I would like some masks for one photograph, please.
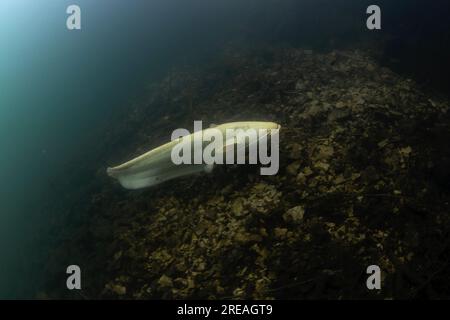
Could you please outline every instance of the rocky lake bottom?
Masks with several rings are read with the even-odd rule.
[[[150,84],[142,98],[131,103],[126,112],[116,116],[102,133],[96,151],[86,150],[67,171],[71,173],[58,189],[61,202],[51,203],[46,209],[54,218],[47,231],[57,243],[45,259],[45,270],[48,280],[37,295],[41,298],[144,299],[341,299],[349,298],[390,299],[449,297],[450,251],[450,157],[448,100],[426,90],[413,81],[381,65],[365,50],[345,50],[322,53],[298,48],[269,48],[257,52],[225,50],[221,56],[201,67],[181,67],[172,69],[162,81]],[[280,122],[280,170],[276,176],[260,176],[258,165],[218,166],[211,175],[202,174],[169,181],[157,187],[136,191],[126,191],[106,175],[107,166],[125,161],[169,140],[171,132],[177,128],[191,128],[194,120],[201,120],[207,124],[252,120]],[[65,288],[65,266],[76,263],[82,268],[83,290],[74,293]],[[382,271],[382,290],[366,290],[366,267],[377,264]],[[80,188],[67,188],[64,184],[80,185]]]

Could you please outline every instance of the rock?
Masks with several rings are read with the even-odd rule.
[[[113,259],[114,257],[114,261],[116,261],[120,259],[122,255],[122,251],[119,251],[115,253]]]
[[[296,176],[300,167],[300,161],[298,161],[291,163],[286,169],[288,174],[292,176]]]
[[[118,295],[123,296],[121,295],[125,295],[127,291],[125,286],[119,285],[116,284],[111,287],[111,291],[112,291]]]
[[[173,287],[173,283],[171,278],[165,275],[162,275],[158,281],[158,283],[161,287],[165,288],[169,288]]]
[[[345,107],[345,103],[344,103],[340,101],[336,103],[336,108],[341,109]]]
[[[316,160],[320,160],[329,159],[334,153],[334,148],[331,146],[321,145],[323,146],[319,146],[317,155],[315,158]]]
[[[402,156],[407,157],[411,154],[412,150],[413,149],[409,146],[407,147],[401,148],[399,151]]]
[[[283,239],[286,237],[288,230],[289,229],[283,228],[275,228],[274,231],[274,235],[276,238]]]
[[[237,216],[242,216],[244,213],[243,199],[242,198],[238,198],[234,200],[232,204],[232,212]]]
[[[313,171],[309,168],[311,167],[305,167],[302,172],[300,172],[297,176],[296,180],[300,183],[305,183],[308,177],[312,175],[313,173]]]
[[[310,167],[305,167],[303,171],[303,174],[307,177],[313,174],[313,172]]]
[[[305,211],[303,207],[301,206],[297,206],[290,209],[283,215],[283,219],[288,222],[291,222],[298,223],[302,221],[304,217],[304,213]]]
[[[338,185],[344,182],[345,180],[344,176],[341,174],[337,176],[334,180],[334,184],[337,185]]]
[[[375,71],[375,66],[373,64],[369,63],[366,68],[367,68],[368,71],[371,72]]]
[[[349,116],[350,115],[350,111],[346,109],[333,109],[328,115],[328,122],[335,122],[335,121],[343,119]]]
[[[300,79],[299,82],[298,80],[295,86],[295,89],[298,90],[302,90],[304,87],[304,85]]]
[[[252,213],[267,214],[271,212],[275,208],[278,206],[282,193],[277,190],[275,186],[265,183],[258,183],[252,187],[244,200],[244,206],[248,211]]]
[[[242,243],[253,242],[258,242],[262,241],[262,237],[260,235],[256,234],[252,234],[245,232],[240,232],[235,235],[235,240]]]
[[[301,153],[302,149],[301,145],[297,143],[292,143],[290,147],[291,151],[289,154],[289,158],[292,159],[297,160],[301,158]]]
[[[324,162],[318,162],[313,166],[316,168],[324,171],[328,171],[328,170],[330,166],[328,163]]]
[[[390,139],[385,139],[383,140],[378,143],[378,147],[380,148],[384,148],[387,144],[388,146],[389,140]]]

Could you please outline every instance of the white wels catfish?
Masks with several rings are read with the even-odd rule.
[[[252,129],[257,131],[261,129],[266,135],[258,135],[257,141],[268,138],[266,136],[278,131],[281,126],[273,122],[268,122],[246,121],[248,122],[237,122],[227,123],[184,136],[162,145],[125,163],[118,166],[107,169],[108,175],[118,180],[123,187],[127,189],[138,189],[153,186],[168,180],[200,172],[211,172],[214,165],[205,163],[197,164],[175,164],[172,157],[172,151],[175,147],[179,148],[187,144],[192,145],[195,139],[213,135],[212,129],[216,133],[220,131],[224,142],[220,149],[223,156],[231,148],[234,150],[235,145],[248,145],[247,140],[234,136],[230,137],[227,132]],[[203,148],[210,141],[202,141]]]

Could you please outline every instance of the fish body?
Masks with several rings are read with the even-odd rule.
[[[153,186],[172,179],[201,172],[211,172],[213,168],[213,164],[207,164],[203,163],[199,164],[183,164],[175,164],[172,160],[172,150],[176,147],[185,144],[194,144],[194,140],[212,133],[212,130],[219,130],[224,137],[226,137],[227,129],[238,130],[244,130],[252,129],[257,130],[261,129],[266,130],[277,130],[281,127],[273,122],[266,122],[250,121],[248,122],[235,122],[227,123],[193,133],[187,136],[181,137],[153,149],[129,161],[117,166],[107,168],[107,174],[111,177],[117,179],[124,188],[129,189],[138,189]],[[228,139],[224,139],[223,150],[224,155],[227,149],[246,142],[233,137]],[[202,140],[202,148],[210,142]]]

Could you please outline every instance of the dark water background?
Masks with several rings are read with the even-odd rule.
[[[225,44],[231,42],[249,46],[262,44],[302,46],[316,50],[329,50],[352,47],[359,43],[378,45],[382,39],[383,46],[379,48],[382,63],[416,80],[441,94],[449,94],[450,54],[449,1],[434,0],[428,1],[405,0],[401,1],[329,0],[224,0],[212,1],[190,0],[181,1],[169,0],[69,0],[0,0],[0,270],[0,298],[33,297],[35,284],[41,277],[37,256],[45,256],[46,249],[36,244],[48,235],[41,232],[47,223],[45,205],[55,200],[54,179],[63,179],[73,167],[68,166],[71,160],[102,143],[96,138],[117,110],[128,107],[131,98],[142,93],[149,81],[158,79],[175,66],[206,61],[218,53]],[[369,4],[379,4],[382,9],[382,31],[370,32],[365,27],[366,9]],[[80,5],[82,12],[82,31],[68,31],[66,27],[66,7],[71,4]],[[80,181],[67,183],[67,188],[79,188]]]

